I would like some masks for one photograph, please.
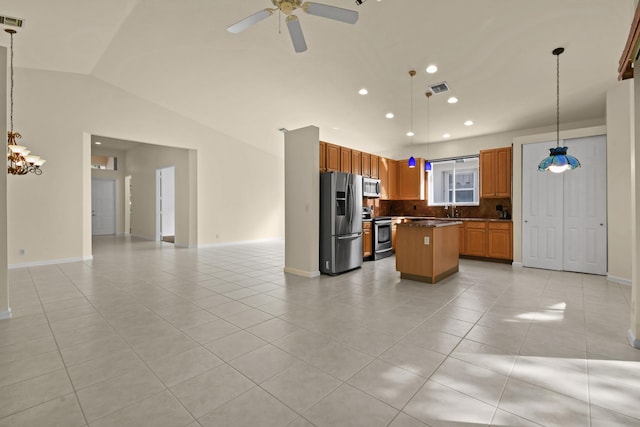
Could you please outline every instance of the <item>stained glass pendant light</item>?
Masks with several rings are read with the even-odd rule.
[[[430,91],[427,91],[425,94],[427,98],[427,135],[426,152],[425,171],[431,171],[432,167],[431,163],[428,159],[428,153],[430,134],[430,120],[429,122],[430,114],[430,97],[434,94]]]
[[[410,106],[411,104],[411,128],[407,135],[411,137],[411,143],[413,146],[413,138],[414,134],[413,129],[414,129],[413,116],[413,78],[416,74],[416,70],[409,70],[409,74],[411,78],[411,98],[410,96],[411,101]],[[408,161],[408,168],[416,168],[416,160],[412,155]]]
[[[560,47],[553,50],[552,53],[556,56],[557,68],[557,90],[556,95],[557,93],[556,136],[556,147],[550,149],[550,155],[543,159],[538,166],[538,171],[547,171],[555,173],[560,173],[580,167],[580,162],[574,157],[567,154],[567,147],[560,147],[559,130],[560,117],[559,96],[559,56],[564,52],[564,48]]]

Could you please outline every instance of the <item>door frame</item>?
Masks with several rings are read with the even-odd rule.
[[[155,208],[156,216],[155,214],[156,224],[155,241],[162,241],[163,236],[162,233],[162,188],[162,181],[161,174],[163,170],[167,170],[169,169],[173,170],[174,182],[174,199],[173,203],[174,221],[174,243],[175,241],[175,174],[175,165],[167,165],[169,166],[161,167],[156,169],[156,210]]]

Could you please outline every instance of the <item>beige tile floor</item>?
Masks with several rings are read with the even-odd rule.
[[[283,274],[283,242],[235,245],[206,249],[175,249],[172,244],[147,242],[123,237],[95,238],[93,261],[9,271],[12,319],[0,322],[0,426],[412,426],[640,426],[640,351],[628,346],[625,335],[629,325],[630,288],[606,281],[605,277],[519,268],[506,265],[463,260],[458,274],[436,285],[400,280],[392,258],[364,264],[363,268],[340,276],[308,279]]]

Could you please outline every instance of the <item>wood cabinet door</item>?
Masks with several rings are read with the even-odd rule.
[[[497,177],[496,162],[496,150],[482,150],[480,153],[481,196],[482,198],[489,197],[495,197],[496,191],[496,181]]]
[[[397,225],[396,223],[392,223],[392,252],[395,253],[396,247],[396,241]]]
[[[507,147],[496,150],[495,163],[496,161],[497,172],[495,182],[495,193],[497,197],[502,197],[507,198],[511,197],[511,185],[512,163],[512,147]]]
[[[363,225],[363,258],[367,258],[373,254],[372,234],[371,223],[366,221]],[[368,223],[368,228],[367,226]]]
[[[486,257],[486,253],[487,253],[485,244],[486,238],[486,222],[482,221],[470,221],[465,223],[465,251],[466,255],[482,257]]]
[[[389,158],[387,162],[388,166],[388,200],[394,200],[398,198],[397,184],[398,180],[397,162]]]
[[[366,177],[370,177],[371,165],[371,155],[368,153],[362,152],[362,176]]]
[[[424,200],[424,159],[416,159],[416,166],[413,168],[409,168],[408,164],[408,160],[399,160],[397,165],[399,178],[397,191],[398,199],[407,200]]]
[[[319,147],[320,167],[320,172],[325,172],[326,170],[326,143],[321,141],[320,140]]]
[[[362,162],[361,160],[362,154],[360,151],[356,150],[351,150],[351,173],[360,175],[362,174],[361,170]]]
[[[347,173],[351,173],[351,156],[352,150],[344,147],[340,147],[340,171],[343,172]]]
[[[379,156],[373,155],[371,155],[370,160],[370,177],[373,178],[378,179],[379,177]]]
[[[464,255],[462,254],[466,254],[465,247],[465,227],[464,223],[458,226],[459,230],[459,254]]]
[[[495,223],[492,222],[488,223],[487,250],[487,256],[491,258],[506,259],[512,259],[512,223]]]
[[[380,200],[389,200],[389,159],[381,157],[379,159],[379,178],[381,182],[381,187]]]
[[[326,171],[340,171],[340,147],[326,142]]]

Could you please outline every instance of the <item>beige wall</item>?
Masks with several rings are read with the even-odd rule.
[[[124,192],[124,183],[126,163],[126,155],[125,151],[100,148],[94,145],[95,138],[92,138],[92,142],[91,155],[99,155],[108,156],[117,158],[117,170],[105,170],[91,169],[91,178],[114,180],[116,192],[115,196],[116,226],[116,234],[124,234],[124,217],[125,211]]]
[[[632,237],[629,229],[632,220],[631,213],[631,164],[630,160],[633,136],[633,101],[634,79],[619,82],[607,92],[607,174],[608,238],[608,275],[614,280],[630,283],[632,271],[631,264],[632,259],[631,252]]]
[[[285,271],[291,273],[308,277],[319,276],[319,212],[320,208],[319,199],[319,128],[312,126],[287,132],[285,136],[285,179],[286,207],[285,211],[286,221],[285,246]]]
[[[126,157],[126,175],[131,175],[131,234],[150,240],[156,240],[156,169],[175,166],[175,245],[184,247],[195,246],[197,242],[189,240],[191,235],[189,231],[192,226],[190,212],[195,210],[196,206],[191,199],[189,190],[191,170],[191,162],[190,150],[157,146],[146,144],[141,145],[128,151]]]
[[[264,239],[278,239],[284,237],[284,155],[276,156],[206,127],[89,76],[29,69],[16,69],[16,87],[20,89],[20,102],[16,104],[16,123],[27,145],[47,160],[43,176],[9,177],[9,205],[15,207],[8,211],[9,222],[13,225],[8,231],[9,265],[25,265],[64,260],[87,259],[91,254],[91,202],[89,158],[90,154],[90,135],[101,135],[121,139],[196,150],[191,159],[196,165],[192,170],[197,175],[189,177],[189,190],[197,196],[196,208],[190,214],[195,225],[185,233],[200,246],[220,243]],[[33,200],[39,200],[38,209],[21,209],[17,207],[33,205]],[[17,255],[19,247],[27,250],[24,256]]]
[[[6,318],[10,316],[8,288],[7,257],[7,175],[8,174],[2,173],[0,179],[0,319]],[[7,134],[7,90],[7,85],[0,85],[0,130],[3,136]],[[0,81],[7,82],[7,49],[0,46]],[[5,153],[6,151],[6,138],[5,140]]]

